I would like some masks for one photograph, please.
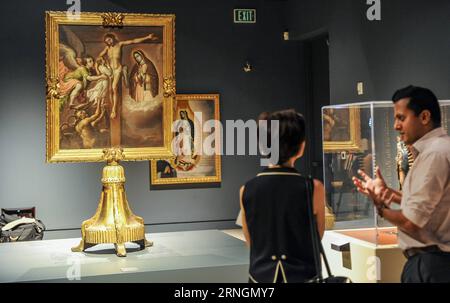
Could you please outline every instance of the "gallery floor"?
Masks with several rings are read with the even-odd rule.
[[[247,282],[249,252],[244,242],[230,235],[234,231],[204,230],[200,231],[174,232],[148,234],[147,239],[154,241],[154,246],[141,251],[137,251],[137,245],[127,244],[128,257],[120,258],[116,256],[112,245],[99,245],[89,249],[90,253],[72,253],[70,248],[78,244],[79,238],[10,243],[0,244],[0,283],[9,282],[169,282],[181,283],[192,282]]]
[[[0,283],[11,282],[156,282],[178,283],[203,282],[228,283],[226,282],[246,283],[249,260],[249,250],[245,245],[242,229],[231,229],[227,230],[209,230],[155,233],[146,236],[155,245],[139,252],[137,245],[131,243],[127,244],[128,257],[122,258],[116,256],[112,244],[97,245],[84,253],[72,253],[70,248],[78,244],[80,239],[76,238],[10,243],[0,244]],[[333,273],[350,277],[353,282],[375,283],[380,282],[400,282],[400,274],[405,260],[397,244],[396,236],[387,230],[385,237],[389,235],[389,243],[385,243],[377,236],[375,245],[371,239],[362,238],[358,233],[373,232],[372,228],[340,232],[326,231],[322,241]],[[339,250],[335,247],[349,248]]]

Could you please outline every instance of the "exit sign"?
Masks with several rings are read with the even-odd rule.
[[[234,23],[256,23],[256,9],[234,9]]]

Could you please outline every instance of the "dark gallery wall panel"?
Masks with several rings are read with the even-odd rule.
[[[331,103],[335,104],[360,101],[389,100],[396,89],[411,84],[428,87],[436,93],[439,99],[450,99],[450,43],[449,39],[450,33],[450,2],[446,0],[381,0],[381,21],[369,21],[366,16],[366,12],[369,7],[364,0],[292,0],[287,3],[286,9],[287,23],[292,32],[291,36],[295,39],[302,39],[318,31],[328,31],[330,40],[330,91]],[[359,80],[365,82],[365,94],[359,97],[356,92],[356,84]]]

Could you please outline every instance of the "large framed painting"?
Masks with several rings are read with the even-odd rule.
[[[174,15],[133,14],[111,13],[82,13],[77,19],[64,12],[46,12],[46,66],[47,88],[47,142],[46,157],[48,162],[66,162],[102,161],[102,149],[112,147],[123,147],[125,160],[143,160],[158,157],[170,157],[172,107],[175,91]]]
[[[325,152],[356,151],[361,150],[361,137],[360,114],[360,110],[355,107],[346,108],[332,107],[326,107],[322,109],[323,148]]]
[[[151,177],[151,185],[217,183],[221,183],[221,155],[220,157],[222,129],[220,121],[219,108],[219,94],[189,94],[187,95],[177,95],[174,103],[173,118],[173,137],[172,146],[175,157],[168,160],[152,160],[150,165]]]

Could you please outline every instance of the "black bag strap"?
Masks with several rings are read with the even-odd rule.
[[[328,276],[331,277],[333,277],[333,273],[332,275],[331,270],[325,253],[324,250],[323,246],[321,241],[319,239],[318,243],[319,242],[320,251],[326,268]],[[317,230],[317,238],[320,239],[318,232]]]
[[[306,186],[307,206],[310,225],[310,230],[312,239],[314,259],[315,266],[317,275],[316,280],[323,281],[321,257],[322,257],[329,277],[332,277],[331,271],[320,239],[319,232],[317,226],[317,221],[313,209],[313,181],[310,176],[306,178]]]
[[[320,249],[317,244],[316,238],[316,232],[317,226],[315,226],[315,220],[313,209],[312,196],[311,198],[313,192],[311,188],[311,180],[309,177],[305,179],[306,191],[306,197],[307,197],[306,201],[309,220],[310,230],[312,241],[313,251],[314,263],[316,271],[316,279],[323,280],[322,273],[320,255]]]

